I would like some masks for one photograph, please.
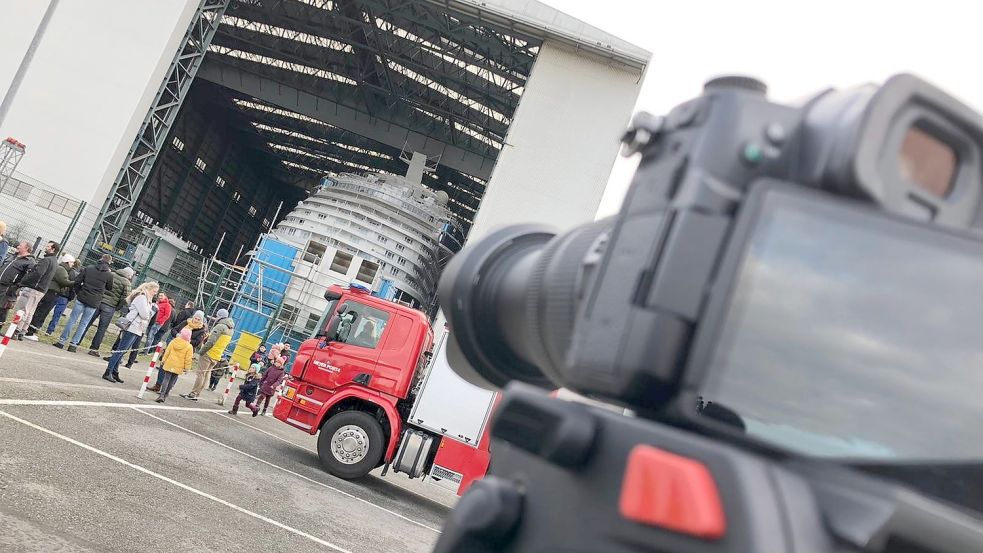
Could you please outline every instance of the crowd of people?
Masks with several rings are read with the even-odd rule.
[[[9,313],[22,312],[11,339],[38,341],[38,333],[53,336],[65,312],[69,312],[66,323],[53,346],[75,354],[92,326],[97,327],[88,345],[88,355],[103,358],[108,364],[101,378],[112,383],[123,383],[119,370],[121,365],[128,368],[137,363],[139,354],[152,354],[160,343],[163,349],[156,381],[148,390],[158,393],[157,402],[164,403],[181,374],[192,370],[196,377],[192,390],[180,396],[197,402],[205,388],[214,391],[229,368],[229,357],[226,352],[231,345],[235,324],[226,309],[218,309],[212,321],[190,301],[178,310],[174,300],[161,292],[158,282],[149,281],[134,286],[135,270],[128,266],[112,270],[113,259],[108,253],[87,267],[69,253],[59,255],[61,248],[57,242],[47,242],[39,257],[34,255],[31,242],[19,241],[10,252],[10,245],[4,238],[7,226],[0,220],[0,324],[5,323]],[[284,367],[290,355],[290,345],[273,344],[268,352],[264,344],[251,357],[245,379],[230,413],[235,414],[243,400],[254,415],[265,414],[275,390],[285,377]],[[110,351],[102,351],[103,342],[112,324],[120,330]]]

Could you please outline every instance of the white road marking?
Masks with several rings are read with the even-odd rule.
[[[137,407],[145,409],[152,409],[170,411],[211,412],[225,412],[221,409],[168,406],[161,404],[152,403],[148,404],[140,403],[101,402],[89,401],[67,400],[32,400],[6,399],[0,398],[0,405],[15,406],[42,406],[65,407],[98,407],[121,408],[132,408]]]
[[[61,355],[39,352],[32,349],[26,349],[16,348],[9,350],[13,352],[20,352],[36,356],[52,358],[70,361],[74,363],[83,363],[107,367],[109,362],[103,361],[96,361],[86,354],[81,354],[77,355],[71,354],[72,356]],[[145,373],[147,369],[136,368],[132,367],[128,368],[121,364],[118,370],[139,371]]]
[[[332,543],[290,526],[221,499],[193,487],[160,474],[111,454],[15,416],[0,410],[0,416],[6,417],[14,421],[79,447],[187,491],[209,500],[230,508],[241,513],[332,549],[341,553],[350,553],[352,552]]]
[[[226,412],[216,412],[219,416],[267,435],[278,440],[296,447],[299,447],[296,443],[254,426],[246,423],[230,416]],[[316,450],[308,447],[301,447],[309,452],[316,453]]]
[[[116,392],[124,392],[133,394],[133,390],[129,388],[103,386],[92,384],[82,384],[54,381],[37,380],[33,379],[27,379],[8,377],[0,377],[0,382],[37,385],[65,387],[73,388],[94,389],[111,391]]]
[[[440,534],[440,530],[426,525],[386,508],[354,495],[329,485],[285,468],[218,441],[177,424],[156,416],[152,414],[141,411],[141,407],[135,406],[134,410],[141,412],[147,416],[153,418],[198,437],[245,456],[249,458],[317,485],[336,492],[344,496],[361,502],[418,526]]]

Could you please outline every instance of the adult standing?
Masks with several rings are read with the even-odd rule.
[[[59,296],[56,299],[51,321],[50,320],[45,334],[49,336],[53,334],[68,304],[76,299],[76,292],[74,284],[69,290],[66,296]],[[69,268],[67,268],[69,280],[76,284],[81,273],[81,262],[76,258]]]
[[[69,319],[55,347],[64,348],[68,342],[68,352],[75,352],[92,318],[95,314],[106,292],[111,291],[113,280],[110,268],[111,256],[104,254],[97,264],[84,268],[76,285],[76,302]],[[74,337],[71,333],[75,328]]]
[[[70,278],[69,270],[74,262],[74,257],[69,254],[64,254],[57,265],[44,295],[38,304],[24,338],[33,341],[37,341],[37,333],[43,325],[49,313],[62,301],[63,309],[66,304],[75,282]]]
[[[197,310],[196,310],[194,302],[188,301],[183,308],[175,313],[170,332],[172,338],[176,337],[187,321],[193,317]]]
[[[43,257],[27,273],[20,284],[17,300],[14,307],[15,311],[23,311],[24,315],[19,321],[14,335],[16,339],[23,340],[26,332],[30,329],[33,318],[39,304],[44,297],[48,288],[52,281],[57,266],[56,255],[59,249],[59,244],[50,240],[45,247]],[[31,336],[30,340],[37,341],[36,336]]]
[[[122,337],[119,346],[110,358],[107,368],[102,377],[106,381],[124,383],[118,373],[120,363],[125,351],[139,346],[140,339],[146,331],[151,322],[151,300],[159,290],[159,284],[155,282],[145,282],[132,291],[128,297],[129,311],[125,318],[127,322],[126,329],[121,333]]]
[[[101,344],[116,312],[126,307],[126,301],[131,291],[131,282],[135,272],[131,267],[125,267],[117,270],[113,273],[111,290],[104,295],[99,307],[99,318],[97,330],[90,343],[88,355],[98,357]]]
[[[152,353],[156,345],[158,340],[163,338],[161,331],[169,324],[172,313],[172,307],[166,294],[160,293],[157,299],[157,311],[156,316],[147,334],[147,353]]]
[[[196,381],[192,390],[189,394],[181,394],[187,399],[197,401],[201,392],[210,380],[211,372],[222,356],[231,339],[234,327],[234,323],[226,309],[219,309],[216,315],[216,321],[210,332],[206,341],[202,348],[196,377]]]
[[[11,291],[17,290],[21,282],[28,272],[36,263],[35,256],[31,255],[30,244],[25,241],[20,241],[16,247],[15,256],[4,265],[0,271],[0,322],[5,321],[8,309],[8,303]]]

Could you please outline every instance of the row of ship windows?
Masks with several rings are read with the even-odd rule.
[[[333,189],[338,190],[347,191],[371,196],[376,190],[367,187],[345,183],[339,183]],[[424,210],[418,207],[414,207],[413,210],[419,212],[423,216],[427,216],[430,223],[436,223],[436,218],[432,215],[427,214]],[[330,201],[336,201],[336,198],[331,198]]]
[[[385,263],[377,263],[367,260],[362,260],[356,276],[357,280],[371,285],[380,269],[388,268]],[[330,271],[343,275],[347,275],[354,257],[351,253],[341,250],[337,250],[329,267]],[[315,241],[309,241],[303,255],[304,261],[319,265],[326,251],[326,246]],[[389,273],[395,277],[402,277],[405,273],[394,265],[388,265]],[[407,260],[401,257],[396,261],[399,266],[405,266]],[[286,234],[296,235],[297,229],[289,228]],[[387,252],[387,257],[394,258],[393,252]]]
[[[334,206],[329,204],[337,204],[350,207],[353,215],[360,220],[368,218],[360,212],[368,210],[380,218],[388,218],[391,216],[366,207],[365,205],[355,202],[343,200],[336,198],[310,198],[304,203],[310,203],[328,208],[333,208]],[[417,233],[423,241],[427,241],[431,239],[424,232]],[[370,219],[375,226],[380,224],[376,221]],[[430,216],[430,222],[435,222],[434,218]],[[393,229],[399,232],[406,232],[400,229]],[[311,211],[307,210],[308,215],[314,213]],[[413,239],[407,236],[411,244]]]
[[[308,241],[305,257],[305,261],[318,264],[323,256],[323,250],[324,246],[314,240]],[[386,257],[392,260],[397,264],[404,267],[409,261],[403,257],[390,250],[385,253]],[[285,233],[290,236],[299,237],[303,239],[308,237],[310,233],[306,231],[299,230],[292,227],[285,229]],[[344,271],[337,271],[343,274],[347,273],[348,262],[338,266],[344,266]],[[401,251],[406,250],[401,244],[397,244],[397,248]],[[332,270],[334,270],[334,263],[332,263]]]
[[[293,224],[303,225],[307,219],[296,217],[292,215],[285,218],[285,222],[295,223]],[[377,233],[376,238],[377,242],[381,244],[388,244],[390,238],[380,233]],[[408,248],[406,245],[400,242],[396,242],[394,247],[398,251],[404,251]],[[299,232],[308,232],[291,228],[287,232],[293,236],[297,236]],[[404,236],[404,239],[411,245],[416,244],[413,240]],[[420,253],[414,248],[410,249],[416,253]],[[364,227],[360,227],[363,229],[371,232],[371,229],[367,229]],[[336,229],[340,227],[331,227]],[[305,238],[310,234],[306,234]]]

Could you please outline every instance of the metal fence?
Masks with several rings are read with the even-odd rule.
[[[0,220],[6,223],[7,229],[4,239],[13,244],[23,240],[30,242],[34,247],[34,251],[48,241],[56,241],[63,245],[63,250],[76,256],[80,253],[82,244],[66,247],[65,243],[75,230],[86,225],[83,219],[88,206],[85,202],[53,188],[36,179],[15,171],[0,188]],[[95,221],[94,215],[90,220]]]

